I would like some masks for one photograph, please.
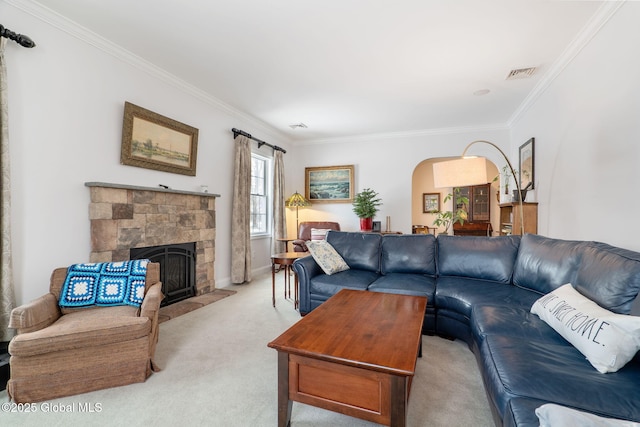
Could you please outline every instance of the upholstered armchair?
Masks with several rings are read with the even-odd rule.
[[[340,225],[336,222],[330,222],[308,221],[299,223],[298,237],[299,238],[293,241],[293,247],[295,252],[307,252],[308,250],[305,242],[311,240],[312,240],[312,230],[316,230],[319,241],[320,240],[324,239],[324,234],[326,234],[326,230],[335,230],[340,231]]]
[[[7,384],[7,391],[13,401],[19,403],[35,402],[138,382],[144,382],[156,368],[153,361],[158,335],[158,312],[163,297],[160,280],[160,267],[158,263],[147,263],[145,276],[141,274],[139,281],[138,298],[143,298],[140,307],[129,305],[97,306],[81,308],[59,307],[60,295],[67,276],[67,268],[58,268],[52,273],[49,293],[12,311],[9,327],[17,330],[17,334],[9,343],[10,363],[10,378]],[[143,276],[145,280],[143,289],[141,284]]]

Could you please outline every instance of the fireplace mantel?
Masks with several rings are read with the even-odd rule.
[[[89,216],[91,227],[91,249],[90,262],[101,262],[122,261],[130,259],[130,249],[195,242],[196,246],[196,295],[211,292],[215,289],[214,269],[216,224],[215,215],[215,201],[219,194],[169,189],[98,182],[86,182],[85,186],[89,187],[91,196],[89,210]]]
[[[110,183],[100,182],[86,182],[84,186],[91,187],[101,187],[110,188],[127,189],[134,190],[153,191],[178,194],[196,195],[206,197],[221,197],[217,194],[180,190],[171,189],[171,188],[166,189],[162,187],[148,187],[131,185]]]

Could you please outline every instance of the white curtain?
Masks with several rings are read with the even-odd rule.
[[[283,152],[279,150],[274,150],[273,193],[273,224],[272,249],[273,253],[280,253],[288,251],[287,242],[281,242],[276,239],[280,238],[287,238],[287,233],[285,207],[285,197],[284,190],[285,186]]]
[[[13,335],[13,331],[8,329],[10,314],[15,304],[13,285],[10,218],[10,164],[8,132],[8,106],[7,79],[4,52],[7,38],[0,38],[0,172],[1,191],[0,196],[0,236],[1,240],[0,257],[0,341],[9,341]]]
[[[232,210],[231,233],[231,283],[238,284],[251,281],[250,201],[251,179],[251,158],[250,141],[247,137],[240,135],[236,138],[235,147],[235,164],[234,193]]]

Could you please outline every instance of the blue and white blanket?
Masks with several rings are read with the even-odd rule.
[[[139,307],[144,299],[148,259],[117,262],[74,264],[68,268],[67,275],[61,291],[59,302],[60,307],[73,308],[91,306],[95,305],[100,306],[127,305]]]

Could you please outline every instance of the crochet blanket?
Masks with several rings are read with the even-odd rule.
[[[118,262],[96,263],[85,263],[72,265],[68,268],[67,275],[60,294],[59,305],[63,307],[74,308],[91,306],[95,305],[100,306],[127,305],[139,307],[144,299],[148,259]]]

